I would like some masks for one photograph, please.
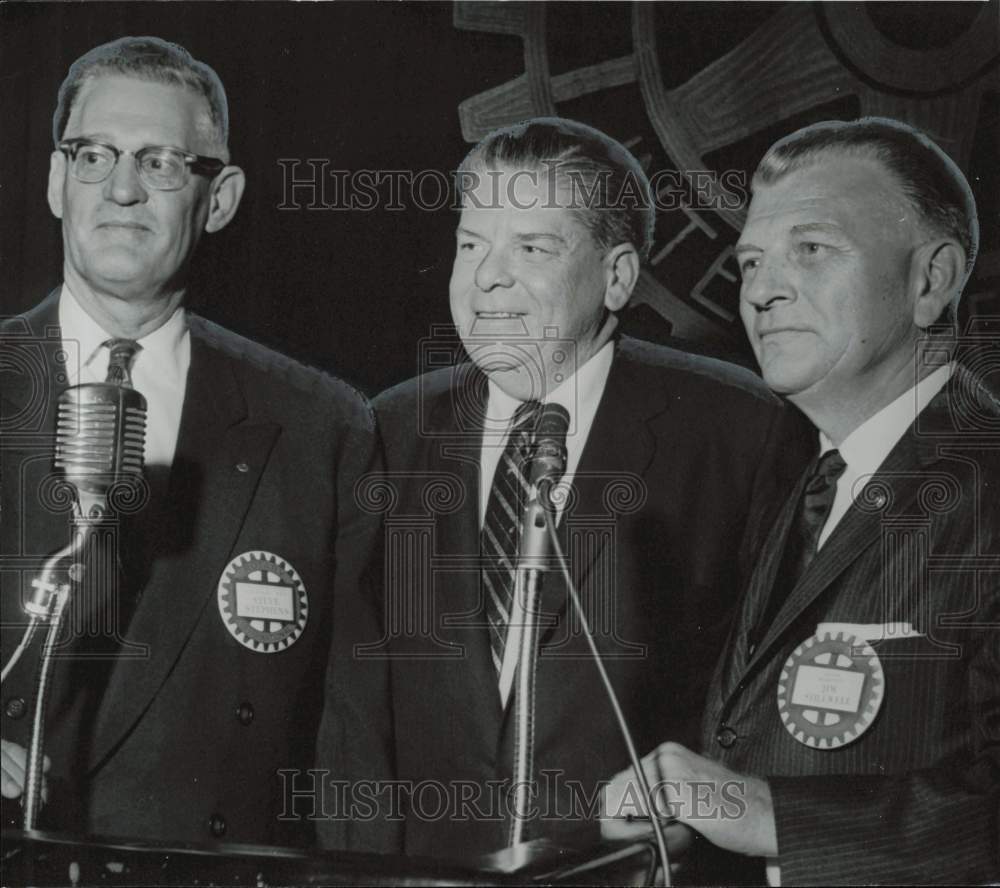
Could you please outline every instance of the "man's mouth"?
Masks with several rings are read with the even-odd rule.
[[[468,335],[473,338],[482,338],[494,341],[510,339],[523,339],[529,335],[528,326],[526,320],[527,312],[505,311],[475,311]]]
[[[786,326],[757,331],[757,338],[762,340],[769,337],[786,334],[796,334],[810,332],[804,328]]]
[[[148,231],[152,231],[149,227],[138,222],[126,221],[108,221],[100,223],[97,227],[100,228],[123,229],[127,230]]]

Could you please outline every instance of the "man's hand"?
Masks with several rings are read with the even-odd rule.
[[[26,780],[27,752],[25,748],[17,744],[4,740],[0,740],[0,759],[2,759],[2,780],[0,780],[0,792],[4,798],[15,799],[21,796],[24,791]],[[45,755],[43,769],[47,773],[51,765],[49,757]],[[43,780],[42,789],[42,798],[44,802],[47,798],[47,787]]]
[[[765,780],[736,773],[715,761],[696,754],[675,742],[665,742],[645,757],[642,765],[652,793],[654,812],[662,819],[673,817],[690,827],[721,848],[753,856],[773,857],[778,853],[772,800],[769,786]],[[604,831],[607,836],[622,837],[622,818],[648,816],[638,780],[631,768],[615,776],[605,792],[604,811],[608,826]],[[630,825],[636,831],[649,831],[648,823],[641,820]]]

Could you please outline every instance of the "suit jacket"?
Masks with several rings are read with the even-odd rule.
[[[794,419],[750,372],[724,363],[625,338],[617,342],[612,368],[574,479],[574,492],[558,527],[572,572],[641,755],[668,737],[695,739],[711,662],[716,658],[741,581],[740,550],[752,504],[762,513],[770,501],[780,502],[804,461],[795,457]],[[479,566],[479,462],[486,394],[485,377],[470,363],[428,373],[378,396],[375,405],[386,449],[387,475],[381,495],[386,515],[385,638],[379,651],[390,658],[398,775],[409,794],[406,852],[442,856],[481,853],[506,846],[511,796],[513,706],[502,710],[484,615]],[[601,782],[628,764],[627,752],[558,573],[549,572],[543,589],[535,735],[538,818],[528,825],[528,836],[555,835],[592,822]],[[791,475],[782,475],[774,466],[794,465]]]
[[[894,448],[791,591],[773,587],[804,478],[790,497],[766,542],[709,695],[703,738],[704,750],[736,770],[768,777],[773,795],[783,884],[982,883],[1000,878],[1000,514],[996,494],[1000,480],[1000,455],[995,446],[1000,404],[961,367]],[[795,739],[784,727],[776,699],[786,658],[824,622],[857,624],[901,624],[873,645],[884,674],[884,698],[874,721],[857,740],[835,748],[813,748]],[[771,594],[785,598],[755,650],[747,639]],[[900,627],[908,622],[914,631],[904,635]]]
[[[191,359],[174,462],[165,489],[141,510],[122,515],[118,546],[120,587],[115,591],[114,637],[94,659],[64,659],[56,663],[47,721],[47,750],[53,759],[53,795],[44,813],[48,824],[96,834],[192,841],[286,842],[311,840],[311,824],[283,820],[308,774],[278,773],[310,768],[324,695],[350,709],[338,669],[332,668],[324,689],[324,668],[331,639],[361,619],[360,579],[377,531],[377,520],[357,508],[352,491],[355,480],[372,467],[376,452],[373,416],[365,401],[350,387],[191,314]],[[36,309],[3,324],[2,431],[2,656],[6,664],[26,622],[21,605],[44,559],[69,540],[69,502],[55,483],[52,458],[55,398],[66,385],[55,292]],[[33,705],[37,652],[29,652],[4,684],[3,738],[26,746]],[[267,583],[284,586],[286,612],[276,622],[248,619],[262,613],[236,600],[238,583],[251,592]],[[94,652],[81,640],[74,650]]]

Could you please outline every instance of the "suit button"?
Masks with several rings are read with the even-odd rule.
[[[209,820],[209,826],[211,834],[216,838],[220,838],[225,835],[227,829],[227,825],[224,817],[220,814],[212,814]]]
[[[27,711],[27,705],[23,697],[12,697],[7,700],[4,707],[5,716],[14,720],[22,718]]]
[[[236,716],[241,725],[248,726],[253,722],[255,714],[252,704],[248,701],[244,701],[237,706]]]
[[[736,732],[730,727],[724,726],[717,732],[716,739],[720,746],[726,749],[730,748],[736,742],[737,736]]]

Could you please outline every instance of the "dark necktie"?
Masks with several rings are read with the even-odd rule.
[[[496,469],[487,505],[481,537],[482,580],[485,596],[485,609],[489,628],[492,657],[498,676],[502,666],[508,626],[513,601],[520,529],[528,490],[527,467],[529,448],[540,406],[538,401],[523,402],[514,415],[511,434]]]
[[[105,381],[132,389],[131,370],[131,364],[136,354],[143,347],[133,340],[120,338],[106,340],[102,345],[108,348],[110,353],[107,373]]]
[[[838,480],[846,468],[846,464],[836,449],[826,452],[821,456],[814,472],[807,483],[804,491],[797,523],[798,528],[799,546],[795,561],[791,563],[793,586],[804,573],[817,551],[819,538],[834,502]]]
[[[819,458],[805,486],[796,515],[791,525],[780,568],[766,606],[752,633],[750,640],[751,655],[756,644],[762,639],[782,604],[803,575],[817,552],[819,538],[827,520],[835,498],[838,480],[846,468],[846,464],[836,449],[826,452]]]

